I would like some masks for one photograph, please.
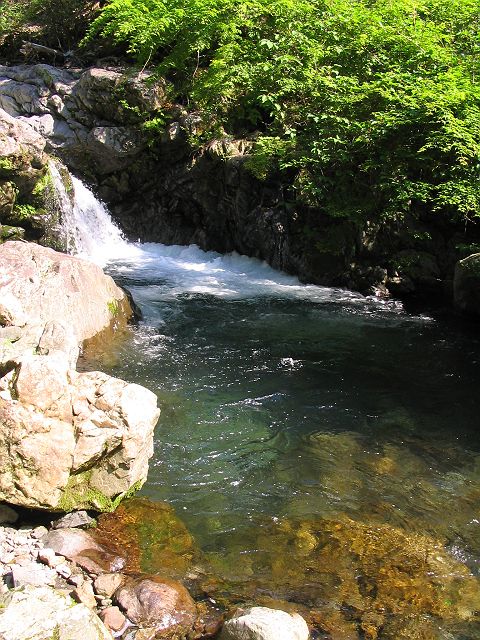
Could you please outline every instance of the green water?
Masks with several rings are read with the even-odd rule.
[[[242,585],[255,583],[258,592],[340,616],[341,623],[324,621],[318,626],[320,637],[457,638],[480,637],[476,608],[469,594],[468,614],[460,613],[464,596],[458,586],[434,586],[448,591],[449,615],[422,606],[417,611],[376,604],[372,594],[360,590],[360,596],[339,595],[339,584],[349,586],[348,567],[318,569],[318,563],[328,564],[325,550],[333,538],[319,531],[344,522],[352,539],[377,536],[404,536],[424,536],[442,548],[464,571],[461,576],[474,592],[480,564],[480,422],[479,418],[480,340],[472,327],[452,320],[408,314],[395,304],[387,305],[344,292],[300,286],[291,279],[279,280],[262,265],[239,258],[225,259],[193,249],[165,249],[150,247],[137,261],[111,263],[110,272],[129,288],[144,314],[144,320],[106,354],[97,354],[98,364],[115,375],[147,386],[157,394],[163,412],[155,436],[155,453],[143,495],[172,504],[219,575],[242,590]],[[291,554],[293,568],[279,567],[275,556]],[[375,577],[385,548],[379,541]],[[341,540],[354,559],[364,557]],[[365,559],[360,569],[351,570],[369,573]],[[395,627],[399,618],[410,622]],[[409,556],[402,546],[401,558]]]

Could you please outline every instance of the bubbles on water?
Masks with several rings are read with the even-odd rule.
[[[280,366],[284,369],[292,371],[296,371],[300,369],[302,366],[302,361],[300,360],[289,357],[285,357],[280,359]]]

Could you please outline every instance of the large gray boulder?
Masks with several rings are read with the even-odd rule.
[[[480,252],[469,256],[460,261],[456,264],[454,278],[454,304],[459,311],[466,314],[480,316]]]
[[[22,327],[33,324],[58,322],[67,327],[74,336],[78,343],[92,337],[110,325],[115,320],[131,313],[127,297],[121,289],[116,286],[112,278],[104,274],[101,268],[89,262],[63,254],[47,248],[21,242],[7,242],[0,247],[0,323]]]
[[[148,461],[153,452],[153,431],[159,416],[156,396],[143,387],[120,380],[99,372],[78,372],[74,370],[80,344],[114,323],[120,323],[131,313],[128,301],[123,291],[96,265],[37,245],[15,242],[8,242],[0,246],[0,469],[0,500],[24,506],[67,511],[80,508],[111,509],[122,496],[145,481],[148,471]]]
[[[55,68],[45,64],[12,66],[0,66],[0,108],[18,120],[29,125],[45,139],[48,151],[54,151],[68,157],[78,168],[95,167],[95,171],[101,174],[127,167],[134,157],[144,150],[146,142],[136,125],[149,113],[153,113],[163,105],[166,98],[163,84],[158,81],[152,83],[147,73],[127,74],[107,69],[92,68],[82,72]]]
[[[4,596],[5,600],[0,607],[0,637],[5,640],[49,640],[53,638],[60,640],[112,640],[111,634],[96,614],[83,604],[77,604],[65,593],[46,587],[25,586],[17,591],[12,591]]]
[[[262,607],[253,607],[240,613],[226,622],[220,636],[220,640],[309,640],[309,629],[304,619],[299,614],[292,614],[279,610]]]

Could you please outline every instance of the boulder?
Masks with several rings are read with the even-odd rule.
[[[28,320],[28,324],[54,322],[66,326],[79,343],[94,336],[124,315],[129,316],[130,310],[127,298],[123,291],[116,286],[112,278],[104,274],[100,267],[81,259],[59,253],[51,249],[21,242],[7,242],[0,247],[0,324],[24,326]]]
[[[155,628],[157,637],[186,634],[193,628],[197,614],[195,604],[188,591],[178,582],[157,576],[153,576],[148,579],[128,579],[125,583],[117,592],[115,597],[117,602],[130,620],[141,627]]]
[[[254,607],[241,612],[225,623],[219,640],[309,640],[309,629],[304,619],[299,614],[290,614],[283,611],[264,607]]]
[[[125,321],[131,311],[127,297],[99,267],[82,260],[36,245],[17,242],[8,242],[0,246],[0,326],[0,363],[0,466],[4,471],[0,477],[0,499],[23,506],[67,511],[85,508],[108,510],[128,491],[143,484],[148,472],[148,461],[153,452],[153,431],[159,415],[155,394],[138,385],[128,383],[99,372],[77,373],[74,369],[80,344],[113,323]]]
[[[457,262],[455,269],[454,280],[454,303],[457,309],[461,312],[469,315],[480,316],[480,252],[469,256]]]
[[[111,640],[111,634],[96,614],[83,604],[76,604],[70,597],[59,591],[46,587],[26,586],[20,590],[9,592],[5,597],[4,607],[0,609],[0,637],[5,640],[46,640],[53,637],[59,640]]]

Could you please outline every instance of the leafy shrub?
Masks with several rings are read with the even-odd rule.
[[[480,22],[478,0],[210,0],[109,0],[90,30],[89,39],[101,35],[126,44],[141,66],[154,61],[159,71],[175,80],[179,95],[233,134],[262,131],[249,164],[258,175],[264,175],[270,164],[295,175],[296,197],[335,216],[359,220],[376,217],[400,218],[407,213],[425,211],[467,221],[480,214]]]

